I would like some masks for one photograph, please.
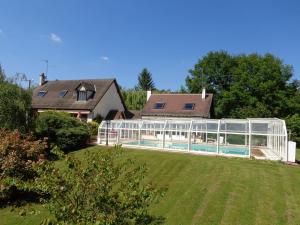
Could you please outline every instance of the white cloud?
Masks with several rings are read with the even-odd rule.
[[[56,34],[54,33],[50,33],[49,36],[49,38],[52,42],[57,43],[62,43],[62,39]]]
[[[4,30],[0,29],[0,35],[3,35],[3,31]]]
[[[103,56],[102,55],[101,60],[109,62],[107,61],[109,61],[109,57],[105,56]]]

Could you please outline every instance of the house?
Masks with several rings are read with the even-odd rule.
[[[126,107],[122,98],[119,87],[115,79],[95,79],[73,80],[60,80],[46,81],[44,73],[40,77],[39,87],[34,88],[32,100],[32,108],[38,112],[42,112],[48,110],[55,110],[67,112],[84,121],[90,121],[98,116],[105,118],[112,111],[126,111]]]
[[[201,94],[183,94],[179,93],[161,94],[152,94],[151,91],[147,91],[147,101],[144,107],[141,112],[142,119],[176,119],[181,118],[179,119],[206,118],[210,118],[212,113],[212,106],[213,94],[207,94],[204,88]]]

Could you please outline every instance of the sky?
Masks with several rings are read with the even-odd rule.
[[[198,60],[210,51],[225,50],[232,54],[271,53],[282,59],[284,63],[294,66],[294,78],[300,79],[300,0],[253,0],[249,1],[237,0],[118,0],[7,0],[0,0],[0,62],[7,75],[11,76],[17,73],[24,73],[37,84],[39,74],[46,71],[46,59],[48,63],[48,71],[47,76],[49,80],[116,78],[120,85],[127,88],[134,87],[137,83],[137,77],[143,68],[148,68],[152,74],[156,88],[178,90],[184,83],[189,71]]]

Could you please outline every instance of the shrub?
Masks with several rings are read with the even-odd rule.
[[[98,123],[94,121],[90,122],[87,123],[89,129],[90,135],[95,136],[99,133],[98,132],[99,123]]]
[[[34,179],[37,175],[36,169],[36,165],[43,163],[46,146],[46,142],[37,140],[39,141],[34,140],[31,136],[27,136],[23,138],[18,131],[11,132],[4,129],[0,129],[0,177],[0,201],[3,202],[4,200],[8,201],[14,199],[14,196],[19,192],[30,192],[33,188],[30,184]]]
[[[90,135],[89,131],[85,128],[87,127],[80,126],[78,127],[64,128],[58,129],[56,135],[57,135],[56,144],[58,146],[62,149],[65,150],[70,150],[79,148],[85,146]]]
[[[149,184],[144,184],[144,177],[146,170],[145,166],[136,166],[133,160],[123,158],[122,150],[118,146],[113,149],[95,153],[86,152],[82,160],[77,159],[73,156],[65,158],[65,169],[53,169],[53,167],[48,167],[43,178],[38,180],[38,184],[48,188],[51,198],[47,205],[48,209],[55,219],[52,224],[120,224],[124,225],[129,224],[149,224],[154,222],[158,222],[162,219],[154,217],[149,214],[148,209],[151,203],[158,199],[162,191],[154,188]],[[45,219],[44,223],[49,222],[49,219]]]
[[[82,147],[82,146],[86,145],[87,141],[89,138],[89,131],[87,125],[81,122],[77,119],[72,117],[66,113],[54,111],[48,111],[40,114],[39,115],[36,122],[36,133],[38,137],[47,137],[49,145],[52,147],[56,145],[61,149],[65,151]]]

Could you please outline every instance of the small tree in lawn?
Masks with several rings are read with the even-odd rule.
[[[138,78],[138,88],[145,91],[154,89],[155,87],[152,77],[152,75],[145,67],[139,75]]]
[[[130,225],[159,224],[163,222],[163,218],[150,215],[148,209],[151,203],[158,200],[160,194],[165,193],[161,190],[155,189],[152,185],[144,183],[144,177],[146,170],[145,166],[141,165],[136,165],[135,161],[124,157],[122,149],[118,146],[113,149],[92,153],[86,152],[82,160],[71,156],[66,157],[63,169],[54,168],[53,166],[46,167],[44,171],[44,175],[42,179],[37,179],[37,186],[43,187],[46,192],[50,193],[51,197],[47,205],[50,212],[55,219],[52,222],[51,219],[45,219],[42,224],[92,224],[105,225],[109,224],[116,225]]]

